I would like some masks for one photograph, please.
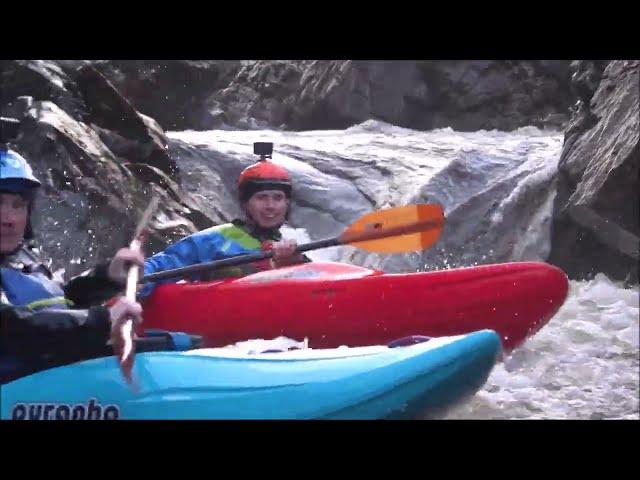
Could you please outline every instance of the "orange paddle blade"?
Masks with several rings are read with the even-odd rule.
[[[347,243],[359,248],[373,252],[390,254],[424,250],[436,243],[440,236],[444,223],[444,212],[442,206],[435,204],[415,204],[401,207],[397,207],[376,211],[359,218],[340,236],[340,243]]]

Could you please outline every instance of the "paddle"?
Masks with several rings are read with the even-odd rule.
[[[129,384],[133,384],[132,372],[135,350],[133,323],[131,319],[127,319],[120,327],[119,336],[115,336],[112,341],[115,352],[118,356],[121,370],[125,378]],[[140,250],[147,233],[147,227],[157,207],[159,200],[159,196],[154,196],[142,216],[136,228],[133,240],[130,244],[131,250]],[[140,267],[136,265],[132,265],[128,271],[126,287],[126,298],[132,301],[136,302],[136,290]]]
[[[444,213],[442,207],[436,204],[414,204],[371,212],[363,216],[350,225],[340,236],[312,242],[298,246],[297,251],[300,252],[340,245],[351,245],[369,251],[379,253],[405,253],[424,250],[437,242],[444,224]],[[265,251],[252,254],[243,255],[149,274],[140,279],[140,284],[165,279],[181,277],[205,271],[249,263],[273,257],[273,251]]]

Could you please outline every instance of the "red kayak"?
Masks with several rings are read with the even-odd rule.
[[[462,334],[482,329],[492,329],[500,335],[505,351],[513,349],[547,323],[563,304],[568,290],[568,279],[560,269],[544,263],[522,262],[491,265],[421,273],[391,274],[341,263],[317,262],[258,273],[241,278],[204,282],[166,284],[159,286],[144,304],[144,328],[157,328],[202,335],[206,346],[216,347],[255,338],[271,339],[280,336],[301,340],[307,337],[311,348],[334,348],[342,345],[361,346],[385,344],[392,340],[411,335],[446,336]]]

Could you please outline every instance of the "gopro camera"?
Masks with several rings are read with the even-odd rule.
[[[254,154],[259,155],[262,157],[271,157],[273,150],[273,143],[269,142],[254,142]]]
[[[16,140],[18,136],[20,128],[20,122],[16,119],[4,117],[0,117],[0,145],[5,146],[7,144]]]

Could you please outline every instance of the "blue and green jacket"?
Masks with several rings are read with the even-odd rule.
[[[269,244],[281,240],[282,236],[278,229],[262,229],[238,219],[233,222],[216,226],[198,232],[182,239],[161,252],[150,257],[146,260],[144,270],[145,275],[157,272],[223,259],[235,256],[254,253],[269,248]],[[263,261],[236,267],[232,267],[219,270],[204,275],[198,274],[197,280],[207,280],[226,277],[247,275],[259,271],[271,268],[268,262]],[[139,293],[142,298],[151,294],[156,285],[177,281],[172,279],[147,283]],[[307,257],[300,255],[300,262],[309,261]]]

